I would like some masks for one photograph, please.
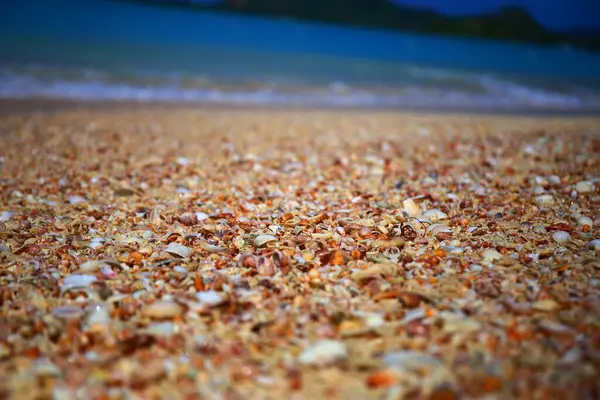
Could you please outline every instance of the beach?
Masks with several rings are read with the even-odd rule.
[[[252,399],[474,398],[592,398],[600,393],[600,118],[591,116],[507,115],[183,105],[2,100],[0,108],[0,360],[0,397],[19,399],[199,398]]]

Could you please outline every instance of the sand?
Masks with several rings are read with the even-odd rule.
[[[592,398],[600,393],[597,377],[600,370],[600,119],[590,117],[510,116],[385,112],[114,104],[86,104],[4,101],[0,118],[0,372],[0,397],[15,398],[220,398],[434,398]]]

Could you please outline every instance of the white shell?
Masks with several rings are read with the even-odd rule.
[[[487,250],[483,251],[482,256],[484,260],[490,262],[501,259],[502,255],[497,251],[493,249],[485,249]]]
[[[192,254],[193,250],[190,248],[179,244],[175,242],[170,242],[166,249],[166,252],[179,256],[183,258],[187,258]]]
[[[13,215],[13,213],[9,211],[5,211],[1,213],[0,214],[0,222],[5,222],[9,220]]]
[[[347,349],[345,344],[339,341],[331,340],[321,340],[314,343],[306,349],[299,355],[298,360],[299,363],[305,365],[313,365],[317,366],[330,365],[338,361],[341,361],[347,358],[348,354]]]
[[[556,231],[552,236],[553,240],[557,242],[558,243],[564,243],[568,241],[570,237],[569,233],[565,231]]]
[[[257,247],[261,247],[270,242],[278,240],[275,236],[271,235],[263,234],[265,235],[258,235],[255,239],[253,244]]]
[[[69,203],[73,205],[82,203],[86,203],[87,201],[88,200],[83,197],[79,196],[70,196],[68,199]]]
[[[66,320],[74,320],[78,319],[83,315],[83,311],[80,307],[72,306],[63,306],[55,308],[52,312],[52,315],[58,318]]]
[[[588,226],[592,227],[593,225],[593,220],[590,218],[585,216],[581,216],[577,219],[577,223],[582,226]]]
[[[78,274],[74,274],[65,278],[61,287],[62,290],[69,290],[75,288],[85,288],[89,287],[89,285],[97,280],[96,276],[88,275]]]
[[[434,222],[440,220],[449,218],[447,214],[438,209],[433,209],[426,211],[423,215],[423,217],[428,218],[430,221]]]
[[[199,292],[195,295],[200,303],[205,304],[211,306],[215,306],[220,304],[224,302],[225,298],[219,293],[213,290],[208,290],[210,291],[205,291]]]
[[[593,184],[589,181],[579,181],[575,186],[575,190],[580,193],[588,193],[593,192],[594,188]]]
[[[202,247],[207,251],[213,253],[219,252],[227,250],[227,248],[210,244],[206,244]]]
[[[555,201],[552,195],[551,195],[545,194],[547,195],[541,195],[536,197],[536,203],[539,205],[554,205],[555,203]]]
[[[420,207],[411,199],[407,199],[403,201],[403,210],[407,215],[412,217],[420,215],[421,213]]]
[[[90,260],[92,261],[87,261],[81,264],[78,271],[85,274],[86,273],[93,273],[99,270],[105,265],[106,265],[103,261],[95,260]]]
[[[594,239],[586,244],[586,247],[593,250],[600,250],[600,239]]]

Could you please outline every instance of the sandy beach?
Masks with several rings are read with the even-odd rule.
[[[487,399],[596,398],[600,393],[600,146],[600,117],[505,116],[371,111],[296,110],[232,107],[158,106],[2,101],[0,117],[0,382],[0,398],[169,399],[359,399],[372,398]]]

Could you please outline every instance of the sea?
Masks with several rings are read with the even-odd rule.
[[[289,19],[275,19],[123,1],[97,0],[0,0],[0,98],[53,98],[83,100],[121,100],[145,102],[179,102],[246,105],[412,109],[431,109],[533,112],[537,111],[600,112],[600,53],[571,48],[567,45],[546,46],[358,28],[332,24],[301,22]]]

